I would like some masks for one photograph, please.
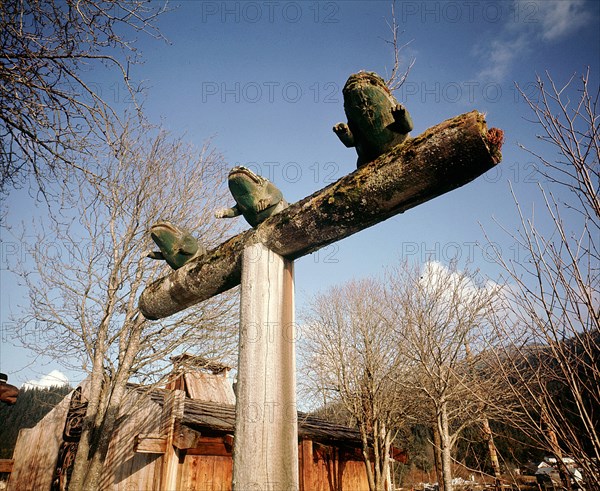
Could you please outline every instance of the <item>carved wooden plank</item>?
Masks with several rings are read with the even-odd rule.
[[[141,296],[139,306],[146,319],[156,319],[166,317],[240,284],[242,254],[245,247],[257,243],[263,243],[267,248],[288,259],[294,260],[470,182],[500,162],[501,131],[493,129],[488,131],[484,117],[480,112],[472,111],[444,122],[426,131],[327,187],[296,203],[262,223],[257,229],[246,231],[230,239],[201,257],[149,285]]]

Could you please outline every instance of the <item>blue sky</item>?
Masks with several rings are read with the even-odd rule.
[[[365,69],[385,75],[393,66],[393,52],[389,44],[390,1],[329,2],[263,1],[252,2],[183,1],[160,19],[159,26],[169,43],[149,39],[140,34],[136,43],[145,62],[131,67],[129,75],[147,86],[145,108],[150,119],[199,146],[209,137],[231,165],[245,165],[276,182],[289,202],[297,201],[355,169],[356,152],[343,146],[331,130],[334,124],[345,120],[341,90],[349,74]],[[297,305],[299,309],[312,294],[351,278],[381,273],[384,267],[403,258],[447,262],[455,256],[494,277],[499,272],[490,259],[482,225],[504,252],[519,257],[513,243],[494,224],[495,218],[509,229],[517,224],[509,180],[526,209],[537,199],[537,177],[533,171],[536,161],[516,145],[536,147],[536,127],[524,119],[531,115],[514,87],[516,81],[528,95],[532,95],[536,74],[550,73],[559,84],[590,67],[592,87],[598,87],[600,2],[582,0],[536,1],[502,1],[396,2],[396,19],[401,29],[399,44],[410,43],[403,52],[403,66],[414,57],[416,61],[406,84],[396,92],[396,98],[408,108],[415,124],[413,136],[450,117],[475,109],[487,114],[488,125],[504,129],[506,138],[501,165],[472,183],[296,262]],[[29,365],[28,354],[13,347],[4,329],[0,347],[0,369],[17,385],[61,367],[57,362]],[[11,258],[5,244],[1,265],[2,321],[5,326],[11,309],[15,311],[24,294],[15,286],[10,270]],[[119,107],[127,107],[122,87],[102,72],[88,74],[105,97],[113,98]],[[35,213],[31,199],[16,193],[8,199],[9,224]],[[240,218],[240,229],[248,227]]]

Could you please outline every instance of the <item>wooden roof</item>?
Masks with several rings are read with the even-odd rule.
[[[216,432],[233,433],[235,425],[235,405],[200,401],[186,398],[182,423],[193,428],[205,428]],[[333,424],[327,421],[313,417],[305,413],[298,412],[298,432],[300,438],[326,443],[334,443],[347,445],[355,447],[360,446],[361,442],[360,434],[358,430],[341,425]]]
[[[235,405],[218,402],[208,402],[185,397],[183,415],[180,420],[181,424],[202,433],[208,431],[225,435],[233,435],[235,428]],[[342,425],[330,423],[326,420],[297,411],[298,435],[300,439],[307,440],[335,447],[343,447],[356,452],[361,448],[362,444],[359,430]],[[165,389],[159,389],[155,388],[146,393],[156,403],[163,407],[165,395],[172,391]],[[392,457],[398,461],[406,463],[407,455],[405,451],[391,447]],[[131,389],[143,391],[144,387],[128,384]]]
[[[213,373],[214,374],[226,373],[234,367],[223,363],[219,360],[206,358],[199,356],[191,355],[187,353],[183,353],[183,354],[171,357],[170,359],[177,370],[182,368],[186,371],[190,369],[204,369]]]

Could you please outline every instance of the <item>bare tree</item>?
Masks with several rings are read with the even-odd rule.
[[[138,311],[137,300],[146,283],[157,276],[164,264],[145,257],[151,246],[148,227],[159,220],[169,220],[194,232],[205,245],[210,247],[221,241],[231,225],[227,221],[213,221],[214,210],[225,204],[226,170],[222,158],[208,144],[199,152],[162,132],[143,127],[129,127],[97,158],[103,160],[96,165],[100,179],[91,179],[84,173],[73,174],[68,186],[79,191],[77,197],[69,194],[59,213],[42,222],[35,237],[25,237],[30,261],[22,265],[22,276],[29,291],[29,303],[18,323],[21,329],[17,334],[26,345],[71,366],[84,369],[90,376],[90,396],[81,439],[69,490],[97,489],[104,461],[126,384],[132,378],[138,381],[152,381],[174,351],[191,351],[207,357],[231,357],[235,349],[236,335],[232,296],[222,295],[174,318],[160,322],[148,322]]]
[[[107,70],[118,75],[116,83],[134,103],[139,89],[129,78],[130,64],[137,61],[138,54],[128,34],[142,32],[154,37],[161,37],[153,22],[166,6],[139,0],[110,2],[102,0],[53,0],[39,1],[9,0],[2,3],[0,21],[0,177],[0,192],[6,192],[12,187],[20,185],[26,176],[33,175],[40,189],[45,193],[53,179],[64,180],[72,169],[91,171],[81,165],[81,154],[94,155],[93,146],[119,136],[113,134],[114,125],[104,125],[108,117],[118,122],[117,112],[112,109],[107,97],[108,87],[103,88],[91,82],[87,73],[99,70]]]
[[[304,315],[303,342],[303,352],[307,353],[305,371],[315,399],[323,404],[341,403],[352,419],[346,423],[358,426],[362,437],[363,455],[371,491],[389,489],[390,464],[389,459],[391,445],[398,431],[404,425],[405,401],[393,381],[398,375],[397,359],[398,355],[393,327],[388,321],[382,307],[383,292],[377,281],[369,279],[349,283],[340,287],[335,287],[315,297]]]
[[[599,89],[589,86],[589,69],[574,88],[574,76],[562,87],[549,76],[537,79],[537,93],[532,97],[520,92],[534,114],[534,122],[540,129],[539,139],[547,145],[540,147],[554,152],[548,157],[540,150],[528,150],[539,162],[541,209],[529,218],[515,196],[520,225],[517,231],[507,231],[520,249],[523,258],[507,258],[498,251],[497,258],[507,275],[512,288],[506,290],[508,313],[497,324],[499,344],[496,348],[498,369],[504,376],[520,407],[511,417],[512,422],[523,429],[560,463],[567,456],[574,459],[590,489],[600,489],[600,435],[598,425],[600,406],[600,271],[599,241],[600,237],[600,201],[598,195],[600,186]],[[568,487],[570,479],[566,465],[561,465],[563,484]]]
[[[402,74],[400,71],[401,52],[405,50],[409,46],[412,41],[409,41],[399,47],[398,40],[399,27],[396,20],[395,11],[395,0],[391,4],[391,22],[386,20],[386,22],[392,34],[392,40],[386,40],[386,42],[392,46],[394,54],[394,64],[389,77],[385,83],[392,92],[400,88],[406,81],[410,72],[416,61],[416,59],[412,57]]]
[[[475,274],[465,271],[459,271],[454,264],[449,269],[438,263],[428,263],[421,268],[405,262],[389,270],[386,281],[386,296],[388,306],[393,315],[397,339],[396,346],[403,360],[404,376],[396,377],[397,383],[403,392],[414,394],[421,400],[421,411],[425,418],[430,414],[435,432],[440,436],[436,449],[439,453],[444,491],[452,491],[452,450],[463,430],[468,427],[479,423],[485,418],[482,401],[495,392],[489,384],[493,380],[477,377],[473,371],[473,358],[484,346],[479,339],[489,321],[499,288],[497,284],[479,282]]]

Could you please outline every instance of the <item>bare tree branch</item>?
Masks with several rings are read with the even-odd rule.
[[[401,57],[399,54],[409,46],[412,40],[400,46],[398,44],[398,35],[399,27],[396,21],[395,10],[395,1],[393,1],[391,5],[391,23],[386,20],[386,22],[392,33],[392,40],[384,40],[393,47],[394,55],[394,64],[389,78],[385,83],[392,92],[398,89],[404,84],[408,77],[410,71],[416,62],[416,58],[412,58],[409,62],[403,73],[399,73]]]
[[[98,145],[118,139],[118,122],[121,117],[108,101],[107,94],[108,88],[89,83],[86,73],[98,69],[114,70],[119,76],[124,91],[130,98],[134,108],[139,111],[138,98],[141,88],[134,85],[129,77],[130,63],[136,63],[139,55],[126,36],[128,32],[141,32],[156,38],[163,38],[154,25],[155,18],[166,10],[166,5],[150,4],[141,0],[112,2],[101,0],[27,2],[23,0],[4,1],[0,22],[0,159],[0,192],[8,193],[11,188],[21,186],[29,175],[35,178],[34,186],[47,195],[51,192],[52,180],[65,181],[72,171],[99,174],[95,166],[82,167],[80,158],[93,156]],[[110,117],[112,124],[104,124]]]

